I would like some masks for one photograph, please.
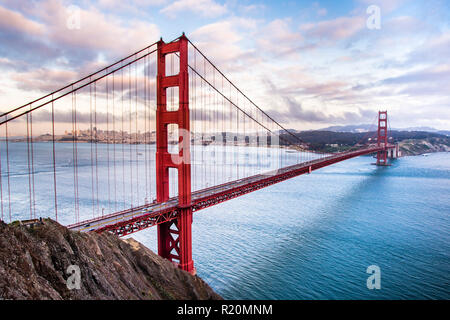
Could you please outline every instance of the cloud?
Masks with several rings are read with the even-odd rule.
[[[439,65],[422,69],[418,71],[410,72],[394,77],[386,78],[380,82],[384,85],[397,86],[400,88],[399,93],[414,97],[425,96],[435,96],[439,97],[450,96],[450,65],[446,64]]]
[[[158,7],[167,3],[167,0],[130,0],[126,1],[120,0],[98,0],[98,6],[100,9],[107,10],[111,12],[122,16],[125,15],[136,17],[145,16],[147,11],[155,10],[155,7]]]
[[[40,6],[37,15],[48,25],[49,39],[60,46],[67,46],[72,48],[93,50],[111,52],[122,55],[126,53],[131,53],[134,49],[138,49],[146,46],[152,41],[156,41],[161,33],[156,25],[133,19],[126,21],[115,16],[105,14],[92,7],[85,9],[80,9],[80,29],[71,30],[67,28],[67,22],[71,13],[58,1],[47,1]]]
[[[179,12],[185,12],[190,11],[192,12],[208,18],[212,18],[220,16],[226,13],[227,11],[226,5],[221,5],[217,3],[213,0],[178,0],[164,8],[159,11],[174,19]]]
[[[106,100],[106,93],[109,92],[109,99],[111,99],[113,94],[113,85],[115,98],[120,100],[123,85],[123,98],[134,100],[137,95],[138,103],[144,103],[144,98],[150,100],[146,95],[156,91],[156,80],[154,72],[156,68],[153,61],[144,66],[142,63],[135,69],[134,67],[121,69],[125,72],[118,71],[99,80],[92,84],[92,90],[95,90],[98,99]],[[40,68],[27,71],[11,73],[11,78],[15,83],[17,88],[26,91],[39,91],[45,93],[49,93],[80,79],[85,77],[86,73],[82,70],[74,71],[61,69]],[[89,85],[90,77],[73,86],[75,89],[84,85],[86,86],[78,90],[78,94],[89,94]],[[88,70],[99,70],[102,68],[93,62]],[[67,93],[72,88],[68,88],[58,93],[56,97],[61,94]],[[147,79],[146,80],[143,68],[148,68]],[[103,75],[105,73],[100,73],[93,77],[92,79]]]
[[[66,62],[64,68],[68,64],[76,66],[97,59],[101,53],[111,60],[131,53],[148,45],[159,38],[160,32],[155,24],[133,19],[126,20],[100,12],[94,7],[80,9],[80,29],[70,29],[66,26],[72,12],[67,9],[60,0],[47,0],[36,4],[31,8],[27,7],[26,10],[31,12],[26,18],[20,13],[6,9],[0,6],[0,39],[3,43],[8,43],[8,50],[0,49],[1,53],[10,58],[19,56],[28,59],[29,64],[35,63],[41,66],[47,63],[54,64],[61,58]],[[2,20],[1,16],[6,12],[7,16]],[[8,23],[7,27],[1,25],[3,23]]]
[[[407,59],[406,64],[411,65],[424,62],[429,63],[433,62],[436,63],[448,63],[448,58],[450,55],[450,32],[446,32],[433,36],[428,39],[421,45],[410,53]]]
[[[325,83],[309,82],[295,83],[278,91],[282,94],[294,94],[311,95],[323,97],[323,98],[336,96],[336,94],[341,92],[342,89],[349,87],[347,83],[340,81],[331,81]]]
[[[29,90],[38,90],[46,92],[50,92],[55,90],[71,82],[76,80],[78,76],[77,72],[66,70],[53,70],[45,68],[41,68],[23,72],[17,72],[12,75],[12,80],[16,81],[18,89]]]
[[[44,25],[28,19],[24,17],[21,13],[9,10],[0,6],[0,30],[9,30],[14,32],[30,34],[30,35],[41,36],[44,34],[45,29]]]
[[[322,8],[318,2],[314,2],[312,5],[313,10],[314,10],[317,15],[317,16],[321,17],[326,16],[328,12],[326,8]]]
[[[4,58],[0,57],[0,66],[13,66],[14,62],[7,58]]]
[[[386,28],[390,33],[394,32],[401,35],[415,33],[426,28],[422,21],[414,17],[410,16],[397,16],[388,20],[383,24],[382,28]]]
[[[317,10],[317,15],[319,16],[323,16],[327,15],[327,9],[323,8],[321,8]]]
[[[285,111],[271,110],[267,113],[274,118],[285,123],[292,123],[297,121],[315,123],[337,123],[341,124],[354,123],[358,123],[375,118],[376,112],[371,110],[358,108],[354,111],[350,112],[340,112],[337,114],[327,114],[321,111],[306,109],[295,99],[288,97],[284,97],[283,99],[288,108]]]
[[[21,68],[32,63],[41,63],[45,60],[49,59],[53,60],[58,54],[58,50],[51,47],[48,42],[43,41],[48,35],[46,25],[40,22],[25,17],[22,13],[7,9],[1,6],[0,7],[0,55],[10,60],[11,64]]]
[[[164,4],[167,1],[163,0],[130,0],[125,2],[122,0],[99,0],[98,2],[101,6],[109,8],[114,8],[121,7],[125,4],[126,6],[133,7],[139,6],[140,7],[152,6],[156,6]]]
[[[264,80],[265,85],[269,88],[268,91],[273,95],[280,97],[294,97],[306,99],[317,99],[323,102],[332,102],[335,100],[346,100],[350,101],[355,99],[360,95],[354,92],[353,93],[351,82],[340,80],[334,80],[320,81],[310,74],[307,69],[289,68],[292,70],[285,70],[288,68],[278,70],[275,74],[275,79],[283,78],[283,84],[277,84],[272,80],[268,78]]]
[[[322,21],[317,23],[310,23],[304,24],[300,26],[300,30],[302,31],[306,38],[314,38],[317,40],[334,42],[352,37],[360,31],[365,29],[366,25],[365,26],[366,20],[362,17],[356,16],[354,17],[341,17],[331,20]]]
[[[257,29],[257,21],[252,19],[235,18],[228,19],[205,25],[193,31],[189,37],[201,51],[205,53],[207,57],[210,57],[214,63],[217,63],[219,68],[225,72],[238,68],[241,70],[243,65],[247,67],[252,65],[248,62],[258,58],[255,54],[254,50],[244,49],[240,43],[252,35]]]
[[[375,5],[379,6],[381,10],[381,14],[389,13],[397,9],[403,5],[406,1],[407,0],[359,0],[359,2],[367,6],[374,5]]]
[[[299,47],[299,43],[302,43],[303,39],[302,35],[298,32],[293,32],[290,27],[291,19],[275,19],[265,26],[260,30],[261,36],[256,41],[258,46],[262,49],[264,53],[274,54],[278,56],[281,55],[288,55],[292,53],[297,53]]]
[[[242,12],[247,14],[250,13],[260,12],[265,10],[268,8],[263,4],[252,4],[250,5],[243,5],[239,6],[239,8]]]
[[[419,71],[410,72],[399,76],[387,78],[382,81],[383,84],[400,84],[423,83],[428,83],[433,82],[437,84],[446,82],[450,82],[450,65],[440,65],[429,68],[423,69]]]

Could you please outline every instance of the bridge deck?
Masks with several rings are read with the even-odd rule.
[[[197,211],[268,186],[311,171],[348,159],[381,151],[385,147],[372,146],[354,151],[341,153],[332,155],[322,158],[290,166],[269,172],[248,177],[197,191],[192,193],[192,203],[193,211]],[[152,203],[84,221],[68,226],[69,229],[80,231],[94,231],[98,232],[109,231],[113,232],[121,236],[135,232],[176,218],[179,212],[178,201],[177,196],[162,203]]]

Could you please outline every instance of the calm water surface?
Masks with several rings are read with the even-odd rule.
[[[193,228],[193,257],[198,274],[226,299],[450,299],[450,153],[439,153],[426,156],[406,157],[396,160],[391,167],[377,167],[370,164],[375,160],[368,156],[352,159],[266,188],[210,208],[195,213]],[[79,144],[80,218],[87,219],[103,207],[112,209],[116,204],[109,201],[105,178],[107,174],[107,147],[99,145],[99,206],[94,208],[90,196],[92,192],[91,149],[88,144]],[[11,200],[15,205],[12,219],[29,219],[27,161],[26,144],[11,144]],[[44,216],[53,211],[53,170],[51,164],[51,144],[37,144],[35,146],[36,214]],[[71,144],[57,144],[58,201],[60,222],[73,222],[73,173]],[[118,161],[117,178],[130,175],[131,170],[136,170],[134,176],[144,173],[144,157],[138,155],[133,159],[125,159],[127,165],[122,168]],[[372,264],[381,268],[381,290],[370,290],[366,288],[367,268]],[[131,235],[156,252],[156,227]],[[3,214],[7,217],[7,180],[2,180]],[[119,207],[133,200],[123,195],[121,182],[117,190]],[[5,147],[3,142],[0,146],[3,178],[5,175]],[[218,177],[235,178],[232,173],[219,166]],[[196,173],[200,181],[203,168],[199,166]],[[125,191],[132,185],[127,181],[122,182]],[[128,168],[128,160],[137,168]],[[153,158],[149,170],[155,167]],[[121,147],[117,146],[119,159]],[[154,194],[154,186],[149,193]],[[141,186],[141,198],[144,193]]]
[[[450,299],[450,153],[440,153],[427,156],[405,157],[395,161],[392,167],[378,167],[371,165],[373,159],[369,157],[356,158],[298,177],[208,209],[195,213],[193,229],[193,250],[195,264],[199,275],[224,297],[228,299]],[[366,270],[369,265],[378,265],[381,270],[381,290],[369,290],[366,285],[367,276]],[[156,241],[155,229],[132,235],[155,250]]]

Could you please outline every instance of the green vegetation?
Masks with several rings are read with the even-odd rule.
[[[310,149],[316,151],[332,153],[345,151],[357,145],[365,145],[377,142],[372,138],[376,136],[377,132],[366,132],[358,133],[325,131],[305,131],[295,133],[296,136],[309,145]],[[420,154],[429,152],[446,151],[450,150],[450,137],[441,134],[421,131],[389,131],[390,138],[389,143],[399,143],[403,155],[407,155]],[[281,134],[280,141],[281,145],[287,145],[289,141],[293,141],[292,136],[285,134]]]

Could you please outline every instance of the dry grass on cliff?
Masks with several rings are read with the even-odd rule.
[[[160,257],[138,242],[132,239],[122,240],[115,235],[106,233],[102,234],[73,232],[49,219],[44,219],[43,223],[32,228],[14,224],[8,225],[0,221],[0,298],[7,299],[221,299],[201,278],[189,274],[177,268],[170,262]],[[80,267],[80,289],[68,289],[67,284],[68,274],[67,269],[71,264]]]

